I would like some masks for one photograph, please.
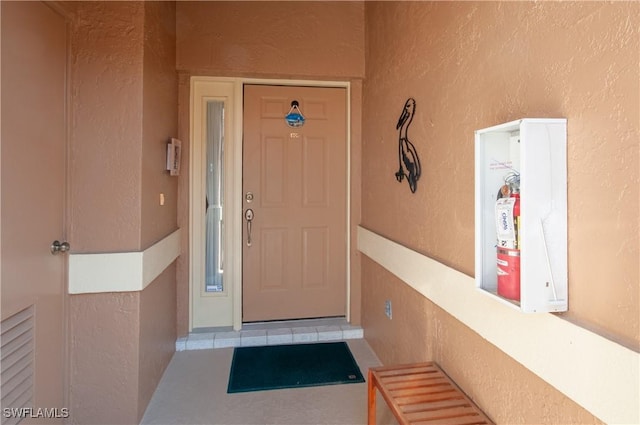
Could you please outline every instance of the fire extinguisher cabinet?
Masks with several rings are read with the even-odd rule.
[[[566,119],[533,119],[527,118],[475,131],[475,282],[478,289],[503,302],[526,313],[567,311],[568,305],[567,276],[567,188],[566,165]],[[517,227],[519,256],[519,296],[504,297],[505,290],[498,291],[498,273],[505,273],[498,266],[498,246],[496,218],[496,203],[507,176],[515,176],[519,177],[519,222]]]

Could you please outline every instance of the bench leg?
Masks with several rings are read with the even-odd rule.
[[[369,369],[368,374],[368,425],[376,425],[376,387],[374,384],[374,378],[372,373]]]

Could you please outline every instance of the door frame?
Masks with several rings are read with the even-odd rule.
[[[204,233],[204,228],[200,205],[203,195],[196,192],[201,189],[201,182],[197,181],[196,168],[195,141],[195,135],[202,131],[195,126],[202,123],[194,117],[195,92],[194,87],[197,83],[221,83],[233,86],[232,149],[226,150],[225,170],[224,217],[228,217],[223,235],[225,239],[225,283],[228,293],[232,307],[232,321],[226,326],[232,326],[234,330],[240,330],[242,326],[242,266],[243,196],[242,192],[243,152],[243,89],[245,84],[258,84],[280,86],[296,86],[342,88],[346,89],[346,182],[346,208],[345,212],[347,221],[346,242],[346,307],[346,321],[351,322],[350,300],[351,286],[351,149],[351,84],[347,81],[331,81],[309,80],[190,76],[190,138],[189,159],[190,163],[189,190],[189,332],[193,331],[194,305],[194,297],[199,293],[201,272],[204,267],[205,249],[201,238],[195,235]]]

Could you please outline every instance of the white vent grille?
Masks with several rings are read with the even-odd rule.
[[[1,404],[3,414],[6,408],[17,409],[31,407],[33,398],[34,343],[34,310],[32,306],[0,322],[1,332],[0,344],[1,358],[0,362],[1,376]],[[22,420],[15,416],[7,418],[2,414],[2,425],[18,424]]]

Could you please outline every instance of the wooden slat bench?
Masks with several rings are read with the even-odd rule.
[[[419,423],[424,424],[471,425],[494,424],[459,388],[442,370],[435,362],[420,363],[370,368],[368,374],[368,425],[376,425],[376,389],[378,389],[394,415],[401,425]]]

